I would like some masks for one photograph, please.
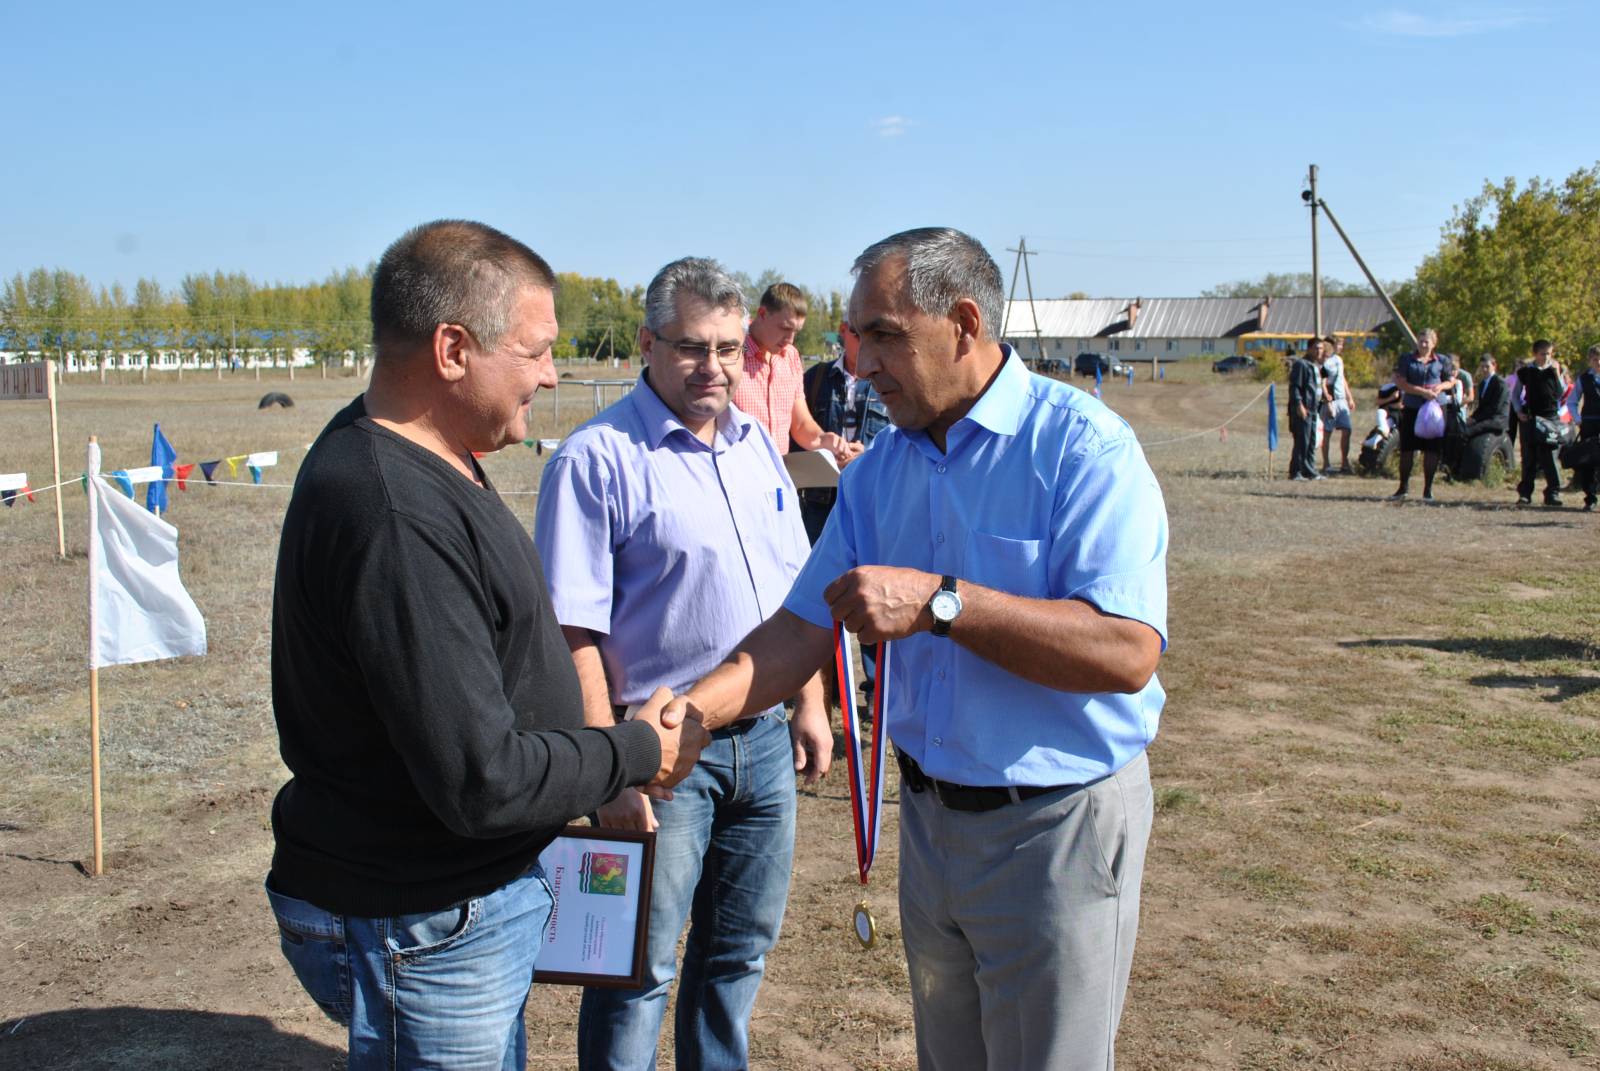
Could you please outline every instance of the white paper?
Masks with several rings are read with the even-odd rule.
[[[840,473],[835,455],[829,450],[793,451],[785,455],[785,466],[796,489],[837,487]]]
[[[249,454],[246,459],[246,465],[262,468],[276,466],[278,462],[278,451],[268,451]]]
[[[0,474],[0,491],[21,491],[27,484],[26,473],[12,473],[8,474]]]
[[[164,479],[164,469],[160,466],[145,466],[142,467],[124,470],[126,476],[131,483],[136,484],[153,482]]]
[[[555,893],[555,902],[536,961],[536,974],[548,972],[627,977],[632,975],[646,844],[561,834],[541,855],[540,861]]]
[[[92,481],[90,561],[93,633],[90,637],[90,664],[97,667],[206,653],[205,621],[179,578],[177,530],[108,484],[102,477],[94,474]],[[93,457],[92,467],[98,469],[98,456]]]

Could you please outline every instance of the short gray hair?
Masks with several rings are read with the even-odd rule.
[[[870,246],[855,259],[851,273],[861,277],[892,257],[904,257],[910,302],[924,314],[945,318],[960,300],[972,300],[978,307],[982,321],[982,338],[996,342],[1003,314],[1004,279],[995,261],[978,241],[957,229],[928,227],[902,231]]]
[[[431,338],[438,324],[449,323],[466,326],[481,347],[494,348],[509,325],[511,309],[519,291],[527,285],[554,291],[558,282],[548,263],[525,244],[485,224],[463,220],[440,220],[413,227],[387,248],[378,264],[372,281],[370,307],[375,347],[380,360],[392,348],[406,349]]]
[[[645,300],[645,327],[655,334],[679,318],[680,310],[678,302],[680,295],[695,296],[717,310],[737,310],[743,318],[747,311],[745,293],[739,283],[716,261],[709,258],[683,257],[661,268],[648,285]]]

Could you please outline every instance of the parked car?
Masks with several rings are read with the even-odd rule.
[[[1047,375],[1066,375],[1070,370],[1070,364],[1063,358],[1044,358],[1036,361],[1034,366],[1037,373]]]
[[[1103,378],[1126,375],[1129,367],[1105,354],[1085,352],[1077,355],[1073,365],[1074,370],[1077,374],[1087,377],[1093,377],[1098,368]]]
[[[1256,358],[1246,355],[1233,355],[1214,362],[1212,366],[1214,374],[1229,374],[1236,371],[1253,371],[1257,366]]]

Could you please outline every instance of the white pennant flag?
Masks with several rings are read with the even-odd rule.
[[[206,653],[205,621],[179,578],[177,530],[111,486],[99,474],[99,446],[89,445],[89,494],[91,517],[89,547],[90,587],[90,665],[96,667]]]

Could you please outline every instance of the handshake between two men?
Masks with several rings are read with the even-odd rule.
[[[812,785],[826,776],[832,761],[833,734],[816,669],[832,655],[832,631],[815,626],[783,609],[751,633],[726,660],[699,682],[676,696],[663,686],[631,716],[654,726],[661,741],[662,757],[657,779],[639,789],[626,789],[597,812],[601,826],[654,832],[659,826],[652,802],[673,800],[672,787],[688,777],[716,731],[747,724],[749,719],[775,715],[784,698],[795,697],[789,732],[794,771]],[[936,623],[931,605],[941,586],[941,577],[918,570],[881,566],[861,566],[840,575],[824,592],[831,615],[865,643],[874,644],[933,629]]]

